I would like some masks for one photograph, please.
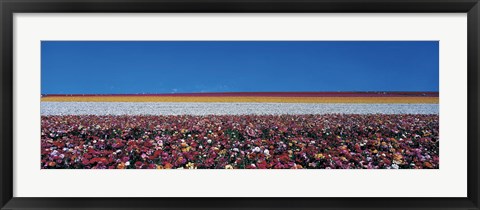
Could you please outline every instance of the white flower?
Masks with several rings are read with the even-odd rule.
[[[233,151],[238,152],[239,152],[239,149],[237,148],[233,148]]]
[[[260,152],[261,149],[259,147],[255,147],[253,150],[253,152],[258,152],[256,153]]]
[[[51,154],[51,155],[56,156],[60,153],[56,150],[53,150]]]
[[[392,164],[392,168],[397,169],[399,169],[399,166],[396,164]]]
[[[265,155],[270,155],[269,152],[269,150],[267,149],[265,149],[264,152]]]
[[[125,166],[129,166],[130,164],[130,162],[128,160],[125,164]]]
[[[210,140],[209,138],[207,141],[208,144],[211,144],[212,142],[211,138]]]

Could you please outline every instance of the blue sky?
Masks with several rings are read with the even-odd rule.
[[[41,41],[41,94],[98,94],[159,93],[220,92],[273,92],[296,91],[439,91],[439,45],[437,41]]]

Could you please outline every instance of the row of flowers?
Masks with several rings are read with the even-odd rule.
[[[406,169],[439,168],[439,132],[438,115],[379,115],[328,114],[323,115],[224,115],[192,116],[188,115],[174,116],[102,116],[86,115],[42,116],[41,139],[41,167],[46,169],[269,169]]]

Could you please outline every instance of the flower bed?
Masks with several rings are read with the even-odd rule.
[[[82,115],[42,116],[41,151],[41,168],[46,169],[166,169],[174,168],[197,169],[380,169],[404,169],[439,168],[439,132],[438,115],[399,114],[395,115],[371,114],[328,114],[324,115],[218,115],[196,116],[187,115],[169,116],[110,116]]]
[[[439,104],[361,104],[309,103],[305,104],[287,103],[168,103],[146,102],[41,102],[41,115],[253,115],[278,115],[287,114],[294,115],[317,114],[421,114],[439,114]]]

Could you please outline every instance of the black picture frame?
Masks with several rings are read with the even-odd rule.
[[[158,0],[45,0],[0,0],[1,16],[1,82],[0,86],[1,110],[0,114],[1,122],[0,133],[1,137],[0,152],[0,186],[1,190],[0,201],[1,209],[166,209],[319,209],[433,209],[479,209],[479,128],[478,124],[479,116],[479,33],[480,5],[478,0],[317,0]],[[167,13],[204,12],[241,13],[254,12],[277,13],[281,12],[294,13],[416,13],[468,13],[468,22],[468,159],[468,196],[464,198],[371,198],[364,197],[350,198],[40,198],[13,197],[13,119],[13,13],[94,13],[146,13],[163,12]],[[219,184],[219,188],[224,187]]]

